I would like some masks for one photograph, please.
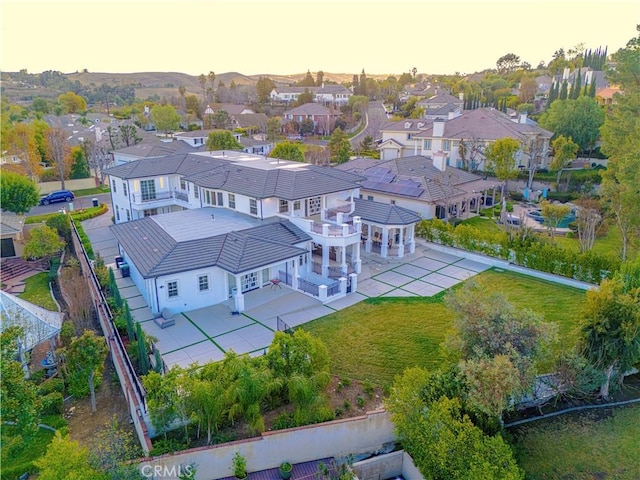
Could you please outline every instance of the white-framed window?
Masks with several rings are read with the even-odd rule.
[[[258,213],[257,206],[257,200],[255,199],[250,199],[250,214],[255,215],[259,214]]]
[[[127,183],[125,182],[123,182],[123,192],[124,196],[127,196],[128,194],[127,187]]]
[[[131,214],[129,209],[126,209],[126,215],[127,221],[131,221]]]
[[[372,201],[374,200],[374,197],[370,195],[368,195],[367,198],[367,200]]]
[[[143,211],[144,217],[146,217],[156,215],[158,214],[157,209],[158,208],[153,208],[155,209],[147,209]]]
[[[223,193],[221,192],[217,192],[217,205],[220,206],[224,206],[223,195]]]
[[[209,291],[209,276],[207,275],[201,275],[199,276],[198,277],[198,286],[199,292]]]
[[[156,195],[155,182],[154,180],[141,180],[140,183],[141,192],[142,196],[142,200],[145,201],[156,199]]]
[[[258,288],[258,272],[253,272],[246,275],[242,276],[241,287],[243,293],[254,289]]]
[[[194,187],[194,195],[195,199],[199,199],[199,187],[195,186]]]
[[[287,200],[279,199],[279,213],[288,213],[289,203]]]
[[[117,221],[120,221],[120,212],[119,207],[116,206],[115,208],[116,218]]]
[[[449,140],[444,140],[443,143],[443,149],[444,151],[448,151],[451,150],[451,141]]]
[[[185,180],[181,178],[180,181],[180,189],[184,191],[187,190],[187,185]]]
[[[322,201],[320,196],[316,196],[318,197],[313,197],[308,199],[308,215],[310,216],[321,213],[322,204]]]
[[[236,203],[235,194],[229,193],[228,194],[228,205],[230,209],[235,209],[236,207]]]
[[[179,297],[178,283],[177,279],[176,281],[172,281],[166,282],[167,296],[169,299]]]
[[[396,200],[392,199],[390,201],[391,206],[392,205],[396,205]]]
[[[300,200],[296,200],[298,201],[294,201],[294,210],[300,210],[301,208],[301,204]]]
[[[427,150],[431,150],[431,139],[425,139],[424,142],[424,149]]]
[[[112,187],[113,193],[117,193],[116,183],[115,179],[113,180],[112,181]]]

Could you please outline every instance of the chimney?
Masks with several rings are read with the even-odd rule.
[[[433,124],[433,137],[443,137],[444,133],[445,120],[441,118],[435,118]]]
[[[448,120],[450,120],[456,118],[456,111],[454,110],[448,112]]]
[[[433,165],[439,170],[443,172],[446,170],[446,155],[443,151],[440,151],[433,153]]]
[[[521,114],[520,112],[519,123],[522,124],[526,124],[527,122],[528,113],[526,112],[522,112]]]
[[[464,92],[459,92],[458,97],[460,101],[464,101]]]
[[[321,88],[324,89],[325,88],[325,84],[324,80],[321,84]]]

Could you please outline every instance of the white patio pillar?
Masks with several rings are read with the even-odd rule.
[[[356,273],[360,273],[361,271],[361,262],[360,253],[361,243],[359,242],[357,243],[352,244],[352,249],[353,255],[352,253],[353,263],[354,269]]]
[[[365,252],[371,252],[372,250],[372,241],[373,233],[372,226],[371,224],[367,224],[367,237],[365,241]]]
[[[355,273],[353,273],[349,275],[351,286],[351,293],[356,292],[357,290],[357,283],[358,275]]]
[[[322,276],[326,278],[328,275],[329,267],[330,263],[329,254],[329,246],[327,245],[322,245]]]
[[[403,258],[404,254],[404,228],[406,227],[399,227],[399,233],[398,254],[398,258]]]
[[[299,262],[295,260],[293,262],[294,264],[292,280],[292,284],[291,287],[295,290],[297,290],[299,286],[298,280],[299,278]]]
[[[381,253],[382,258],[383,257],[387,257],[388,253],[389,232],[387,226],[383,226],[382,229]]]
[[[235,275],[236,291],[234,298],[235,311],[240,312],[244,311],[245,306],[244,303],[244,296],[241,289],[241,280],[239,275]]]
[[[348,270],[346,257],[346,253],[347,249],[346,246],[342,246],[344,247],[340,247],[341,259],[341,269],[344,274],[347,274]]]
[[[319,289],[319,300],[324,303],[325,302],[326,302],[328,297],[327,294],[328,287],[325,285],[320,285],[318,291]]]
[[[407,237],[407,244],[409,248],[409,253],[414,253],[415,251],[415,224],[412,224],[408,226]]]
[[[347,286],[347,278],[345,277],[340,277],[339,280],[339,290],[340,294],[346,294]]]

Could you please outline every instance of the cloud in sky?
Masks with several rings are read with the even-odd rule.
[[[247,74],[283,74],[322,70],[335,73],[359,73],[363,68],[369,74],[400,73],[416,68],[422,73],[468,73],[494,67],[499,56],[512,52],[535,66],[542,60],[548,62],[556,49],[571,47],[583,41],[588,49],[608,45],[610,53],[625,45],[635,34],[635,25],[640,17],[640,1],[521,0],[499,1],[463,0],[287,0],[82,0],[3,0],[0,5],[1,47],[0,68],[7,72],[24,68],[33,73],[49,70],[70,72],[86,68],[93,72],[177,71],[196,75],[202,73],[236,71]]]

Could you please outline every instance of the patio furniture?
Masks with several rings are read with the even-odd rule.
[[[163,309],[160,317],[154,318],[154,322],[162,329],[175,325],[175,320],[169,310]]]
[[[272,289],[277,287],[277,288],[281,289],[282,288],[280,284],[282,282],[277,278],[275,278],[271,280],[271,287]]]

